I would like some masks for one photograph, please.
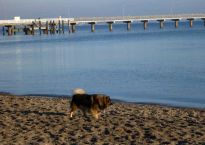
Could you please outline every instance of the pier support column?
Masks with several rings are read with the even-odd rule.
[[[191,29],[193,26],[193,20],[195,19],[191,18],[186,20],[189,20],[189,25]]]
[[[148,20],[144,20],[140,22],[143,22],[144,30],[148,29],[147,28],[148,22]]]
[[[127,31],[130,31],[131,29],[131,21],[125,21],[123,22],[127,24]]]
[[[5,26],[7,27],[8,36],[11,36],[13,33],[13,27],[14,26],[10,25]]]
[[[205,26],[205,18],[204,20],[204,28]]]
[[[58,32],[60,35],[61,31],[61,23],[59,19],[58,26]]]
[[[25,25],[23,29],[23,30],[26,36],[27,35],[28,35],[27,27]]]
[[[107,22],[109,26],[109,31],[112,32],[113,30],[113,26],[112,26],[114,22]]]
[[[179,26],[179,19],[173,19],[173,20],[175,23],[175,28],[178,28]]]
[[[49,30],[48,25],[49,25],[47,20],[46,23],[45,34],[49,35],[48,34],[48,28]]]
[[[68,19],[68,32],[71,33],[70,26],[70,21]]]
[[[74,33],[76,32],[76,23],[71,23],[71,32]]]
[[[50,21],[49,24],[49,30],[50,34],[53,34],[52,21]]]
[[[31,35],[34,35],[35,33],[35,29],[34,28],[36,24],[34,23],[36,22],[31,22],[33,23],[29,25],[31,29]]]
[[[39,33],[41,36],[41,21],[39,21]]]
[[[13,29],[13,34],[16,35],[16,30],[17,32],[16,27],[17,26],[14,26]]]
[[[25,33],[25,35],[31,35],[32,33],[32,31],[30,30],[31,29],[25,26],[23,30]]]
[[[34,35],[34,25],[31,25],[32,29],[32,35]]]
[[[95,32],[95,22],[89,22],[91,23],[87,23],[91,25],[91,32]]]
[[[156,21],[160,22],[160,28],[161,30],[164,26],[164,20],[158,20]]]
[[[5,34],[5,27],[4,26],[2,27],[3,37]]]
[[[205,26],[205,18],[201,18],[204,22],[204,28]]]
[[[54,20],[53,19],[52,26],[53,30],[53,34],[57,33],[56,32],[56,24]]]
[[[64,35],[64,20],[62,20],[62,31]]]

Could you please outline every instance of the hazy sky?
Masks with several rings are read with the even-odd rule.
[[[0,19],[11,19],[15,16],[20,16],[23,18],[37,18],[41,17],[42,18],[62,16],[63,17],[74,17],[97,16],[105,16],[138,15],[155,15],[159,14],[182,13],[205,13],[205,0],[0,0]]]

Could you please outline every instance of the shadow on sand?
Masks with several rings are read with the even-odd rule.
[[[6,110],[1,111],[4,112],[14,114],[20,113],[24,115],[32,114],[33,112],[33,114],[42,115],[53,115],[66,116],[66,113],[58,112],[46,112],[32,111],[28,110],[24,111],[20,111]]]

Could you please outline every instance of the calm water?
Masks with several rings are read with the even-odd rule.
[[[177,106],[198,107],[205,108],[205,28],[202,22],[195,22],[192,29],[189,28],[188,23],[181,22],[179,29],[175,29],[173,23],[166,23],[164,29],[160,31],[158,23],[149,24],[148,30],[144,31],[141,24],[133,24],[130,32],[126,32],[126,25],[114,25],[112,33],[108,32],[108,26],[104,25],[96,26],[96,33],[90,33],[90,26],[79,26],[75,34],[54,35],[32,36],[17,35],[12,37],[4,36],[0,36],[0,91],[10,92],[16,94],[51,94],[70,95],[72,89],[78,87],[86,89],[90,93],[104,93],[109,95],[113,98],[133,102],[158,103],[173,105]]]

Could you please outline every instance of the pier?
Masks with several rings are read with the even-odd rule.
[[[113,30],[113,25],[119,23],[123,23],[127,25],[127,31],[131,31],[131,24],[139,22],[142,23],[144,29],[146,30],[149,22],[154,21],[159,22],[159,28],[162,29],[164,28],[164,23],[167,21],[173,21],[174,23],[175,28],[179,28],[179,21],[183,20],[188,21],[190,27],[191,29],[194,25],[194,20],[199,20],[204,21],[204,27],[205,25],[205,14],[180,14],[176,15],[167,15],[145,16],[126,16],[104,17],[93,17],[71,18],[60,18],[62,17],[54,18],[48,18],[40,19],[42,18],[34,19],[22,19],[19,17],[14,17],[14,19],[10,20],[0,20],[0,26],[2,27],[2,31],[3,35],[16,35],[16,33],[22,30],[23,31],[25,35],[35,35],[35,32],[40,31],[37,33],[41,35],[44,34],[64,34],[65,32],[65,27],[68,27],[68,33],[75,33],[76,31],[76,26],[79,25],[83,25],[87,24],[90,25],[90,30],[91,32],[95,32],[95,25],[105,23],[103,24],[108,24],[108,29],[111,33]]]

